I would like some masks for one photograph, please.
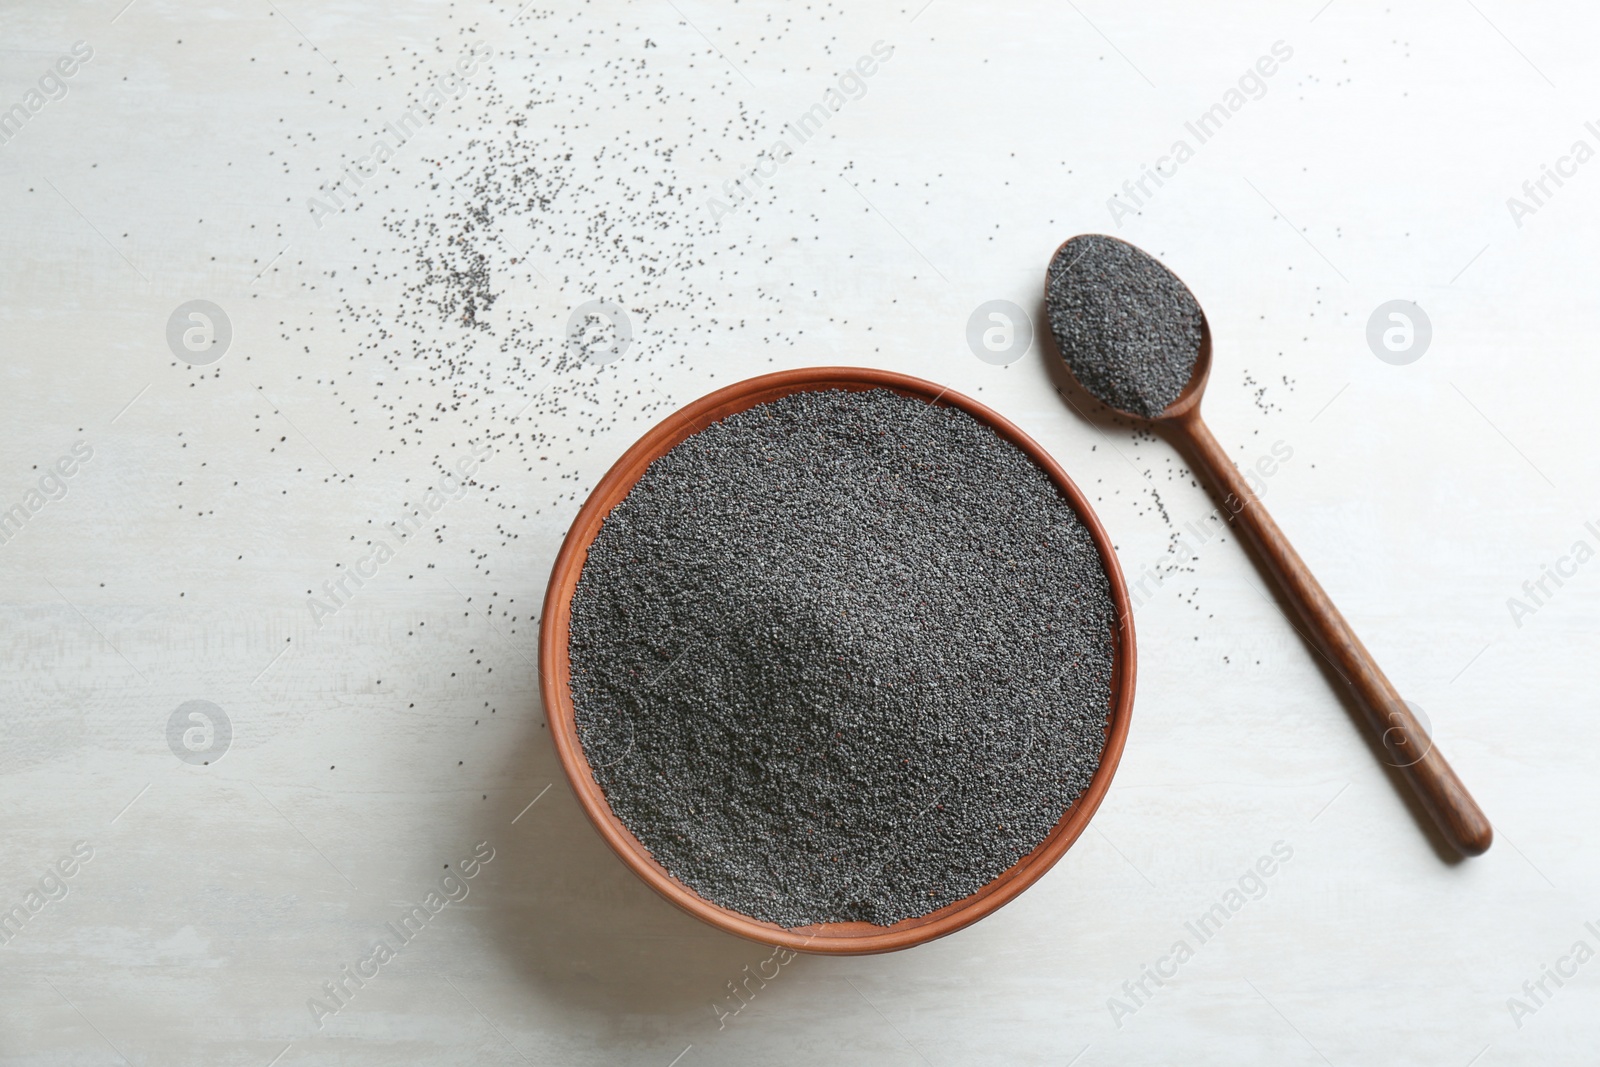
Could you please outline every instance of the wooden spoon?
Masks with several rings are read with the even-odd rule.
[[[1259,562],[1299,617],[1301,635],[1323,655],[1346,684],[1371,733],[1392,756],[1396,767],[1449,843],[1465,856],[1479,855],[1491,847],[1493,828],[1439,750],[1274,521],[1200,416],[1200,404],[1211,366],[1211,332],[1201,310],[1200,340],[1190,379],[1179,395],[1153,419],[1107,404],[1113,410],[1161,431],[1206,478],[1214,495],[1253,549]],[[1104,403],[1105,399],[1079,381],[1082,390]]]

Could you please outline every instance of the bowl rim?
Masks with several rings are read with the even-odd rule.
[[[818,366],[771,373],[727,385],[690,403],[660,421],[624,452],[594,487],[568,530],[554,563],[541,614],[538,667],[546,717],[561,766],[586,816],[605,842],[639,878],[672,904],[717,928],[752,941],[808,953],[848,955],[894,951],[948,935],[975,922],[1008,903],[1045,874],[1083,833],[1108,791],[1118,765],[1130,726],[1136,674],[1136,652],[1132,608],[1113,544],[1086,497],[1056,461],[1017,426],[982,403],[935,383],[895,372],[866,367]],[[931,913],[884,927],[864,922],[823,923],[799,928],[784,928],[716,905],[671,876],[614,814],[590,768],[577,733],[570,683],[569,637],[571,601],[591,543],[613,508],[627,495],[656,458],[721,418],[792,393],[833,389],[863,390],[881,388],[965,411],[1028,454],[1052,480],[1090,532],[1108,579],[1116,616],[1110,705],[1101,760],[1090,782],[1038,846],[976,892]]]

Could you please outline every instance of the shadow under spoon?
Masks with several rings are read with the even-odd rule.
[[[1370,733],[1390,753],[1399,772],[1449,843],[1463,855],[1481,855],[1494,840],[1489,822],[1432,740],[1265,509],[1248,483],[1200,418],[1200,403],[1211,365],[1211,335],[1203,311],[1186,285],[1157,260],[1132,245],[1109,236],[1089,234],[1072,238],[1057,250],[1047,270],[1045,308],[1063,360],[1073,379],[1091,396],[1124,415],[1143,420],[1170,439],[1206,479],[1224,511],[1254,549],[1259,562],[1298,617],[1300,634],[1318,650],[1346,683]]]

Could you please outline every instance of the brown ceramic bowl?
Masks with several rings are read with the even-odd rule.
[[[540,635],[541,688],[559,759],[584,811],[606,842],[641,879],[673,904],[720,929],[761,943],[823,954],[864,954],[902,949],[952,933],[995,911],[1040,878],[1080,836],[1109,788],[1129,729],[1135,682],[1135,647],[1131,608],[1124,580],[1109,538],[1084,496],[1053,458],[1017,427],[982,404],[921,379],[880,370],[845,367],[819,367],[769,374],[725,387],[688,405],[653,428],[621,457],[594,489],[574,522],[556,559],[544,604]],[[1103,755],[1089,786],[1034,850],[975,893],[927,915],[884,926],[861,922],[824,923],[790,930],[713,904],[671,876],[613,813],[588,764],[575,724],[568,651],[571,601],[590,545],[610,511],[627,495],[652,462],[691,435],[726,416],[795,392],[832,389],[861,390],[881,388],[965,411],[1026,452],[1050,476],[1092,534],[1105,569],[1120,622],[1116,632],[1111,698]]]

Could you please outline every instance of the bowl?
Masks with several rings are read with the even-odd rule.
[[[821,954],[867,954],[902,949],[938,938],[970,925],[1009,902],[1048,871],[1083,832],[1111,784],[1129,728],[1135,683],[1135,646],[1131,607],[1124,579],[1109,538],[1083,494],[1045,450],[1010,422],[980,403],[935,384],[898,373],[866,368],[818,367],[769,374],[727,386],[692,403],[662,421],[623,454],[592,491],[570,529],[556,559],[544,602],[540,632],[539,669],[548,722],[561,765],[587,817],[624,863],[651,888],[684,911],[724,931],[768,945]],[[1088,786],[1037,847],[975,893],[928,914],[883,927],[865,922],[832,922],[791,929],[761,921],[712,903],[670,875],[612,811],[589,765],[577,731],[570,685],[569,634],[571,601],[590,547],[608,514],[630,492],[652,462],[690,436],[722,418],[795,392],[822,390],[863,390],[881,388],[928,402],[961,409],[1025,452],[1047,473],[1091,533],[1107,575],[1117,616],[1109,713],[1101,761]]]

